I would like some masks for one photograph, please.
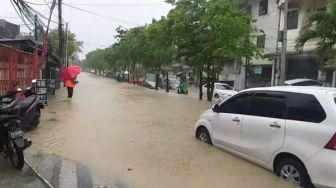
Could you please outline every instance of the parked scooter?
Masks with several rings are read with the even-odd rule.
[[[9,158],[11,163],[14,168],[20,170],[23,168],[24,164],[24,156],[23,151],[27,148],[31,146],[32,142],[28,139],[23,137],[25,135],[20,127],[20,120],[18,120],[18,116],[14,115],[6,114],[8,115],[0,115],[0,153],[3,157],[8,158]]]
[[[188,87],[186,83],[181,82],[179,86],[177,88],[177,93],[180,94],[188,94]]]
[[[21,122],[21,125],[23,129],[33,128],[38,126],[40,122],[41,110],[42,109],[44,109],[44,105],[39,99],[38,93],[37,95],[33,88],[27,88],[26,90],[22,91],[19,90],[14,92],[9,92],[9,93],[5,95],[0,97],[0,113],[8,113],[18,115]]]

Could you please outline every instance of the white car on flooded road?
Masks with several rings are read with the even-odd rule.
[[[230,85],[222,83],[214,83],[213,97],[217,99],[219,99],[223,100],[228,98],[236,94],[237,92]],[[204,84],[202,87],[202,91],[206,96],[207,90],[207,84]]]
[[[204,112],[196,124],[196,137],[201,140],[233,153],[239,156],[262,166],[275,172],[275,174],[293,183],[306,187],[336,187],[336,89],[321,87],[304,87],[288,86],[286,87],[258,88],[243,91],[221,103],[214,106],[213,109]]]

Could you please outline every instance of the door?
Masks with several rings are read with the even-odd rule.
[[[244,121],[244,116],[249,113],[252,106],[251,101],[253,94],[251,93],[243,93],[219,105],[219,112],[214,115],[212,120],[213,130],[213,139],[216,144],[233,149],[233,150],[240,151],[242,125]]]
[[[287,97],[286,93],[268,92],[256,92],[253,99],[253,106],[252,108],[253,114],[245,117],[242,127],[242,152],[250,156],[262,161],[267,162],[271,160],[274,152],[280,149],[283,145],[285,137],[285,124],[286,98]]]

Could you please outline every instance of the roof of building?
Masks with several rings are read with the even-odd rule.
[[[29,38],[15,39],[10,39],[6,38],[4,39],[0,39],[0,42],[24,42],[28,41],[33,43],[37,43],[35,41]]]

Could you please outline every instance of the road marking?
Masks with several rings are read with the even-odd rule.
[[[44,184],[46,187],[50,188],[54,188],[45,177],[42,176],[30,163],[26,160],[25,159],[25,163],[36,175]]]
[[[77,177],[76,164],[73,162],[67,160],[63,160],[62,163],[62,165],[60,173],[59,188],[77,188]]]

